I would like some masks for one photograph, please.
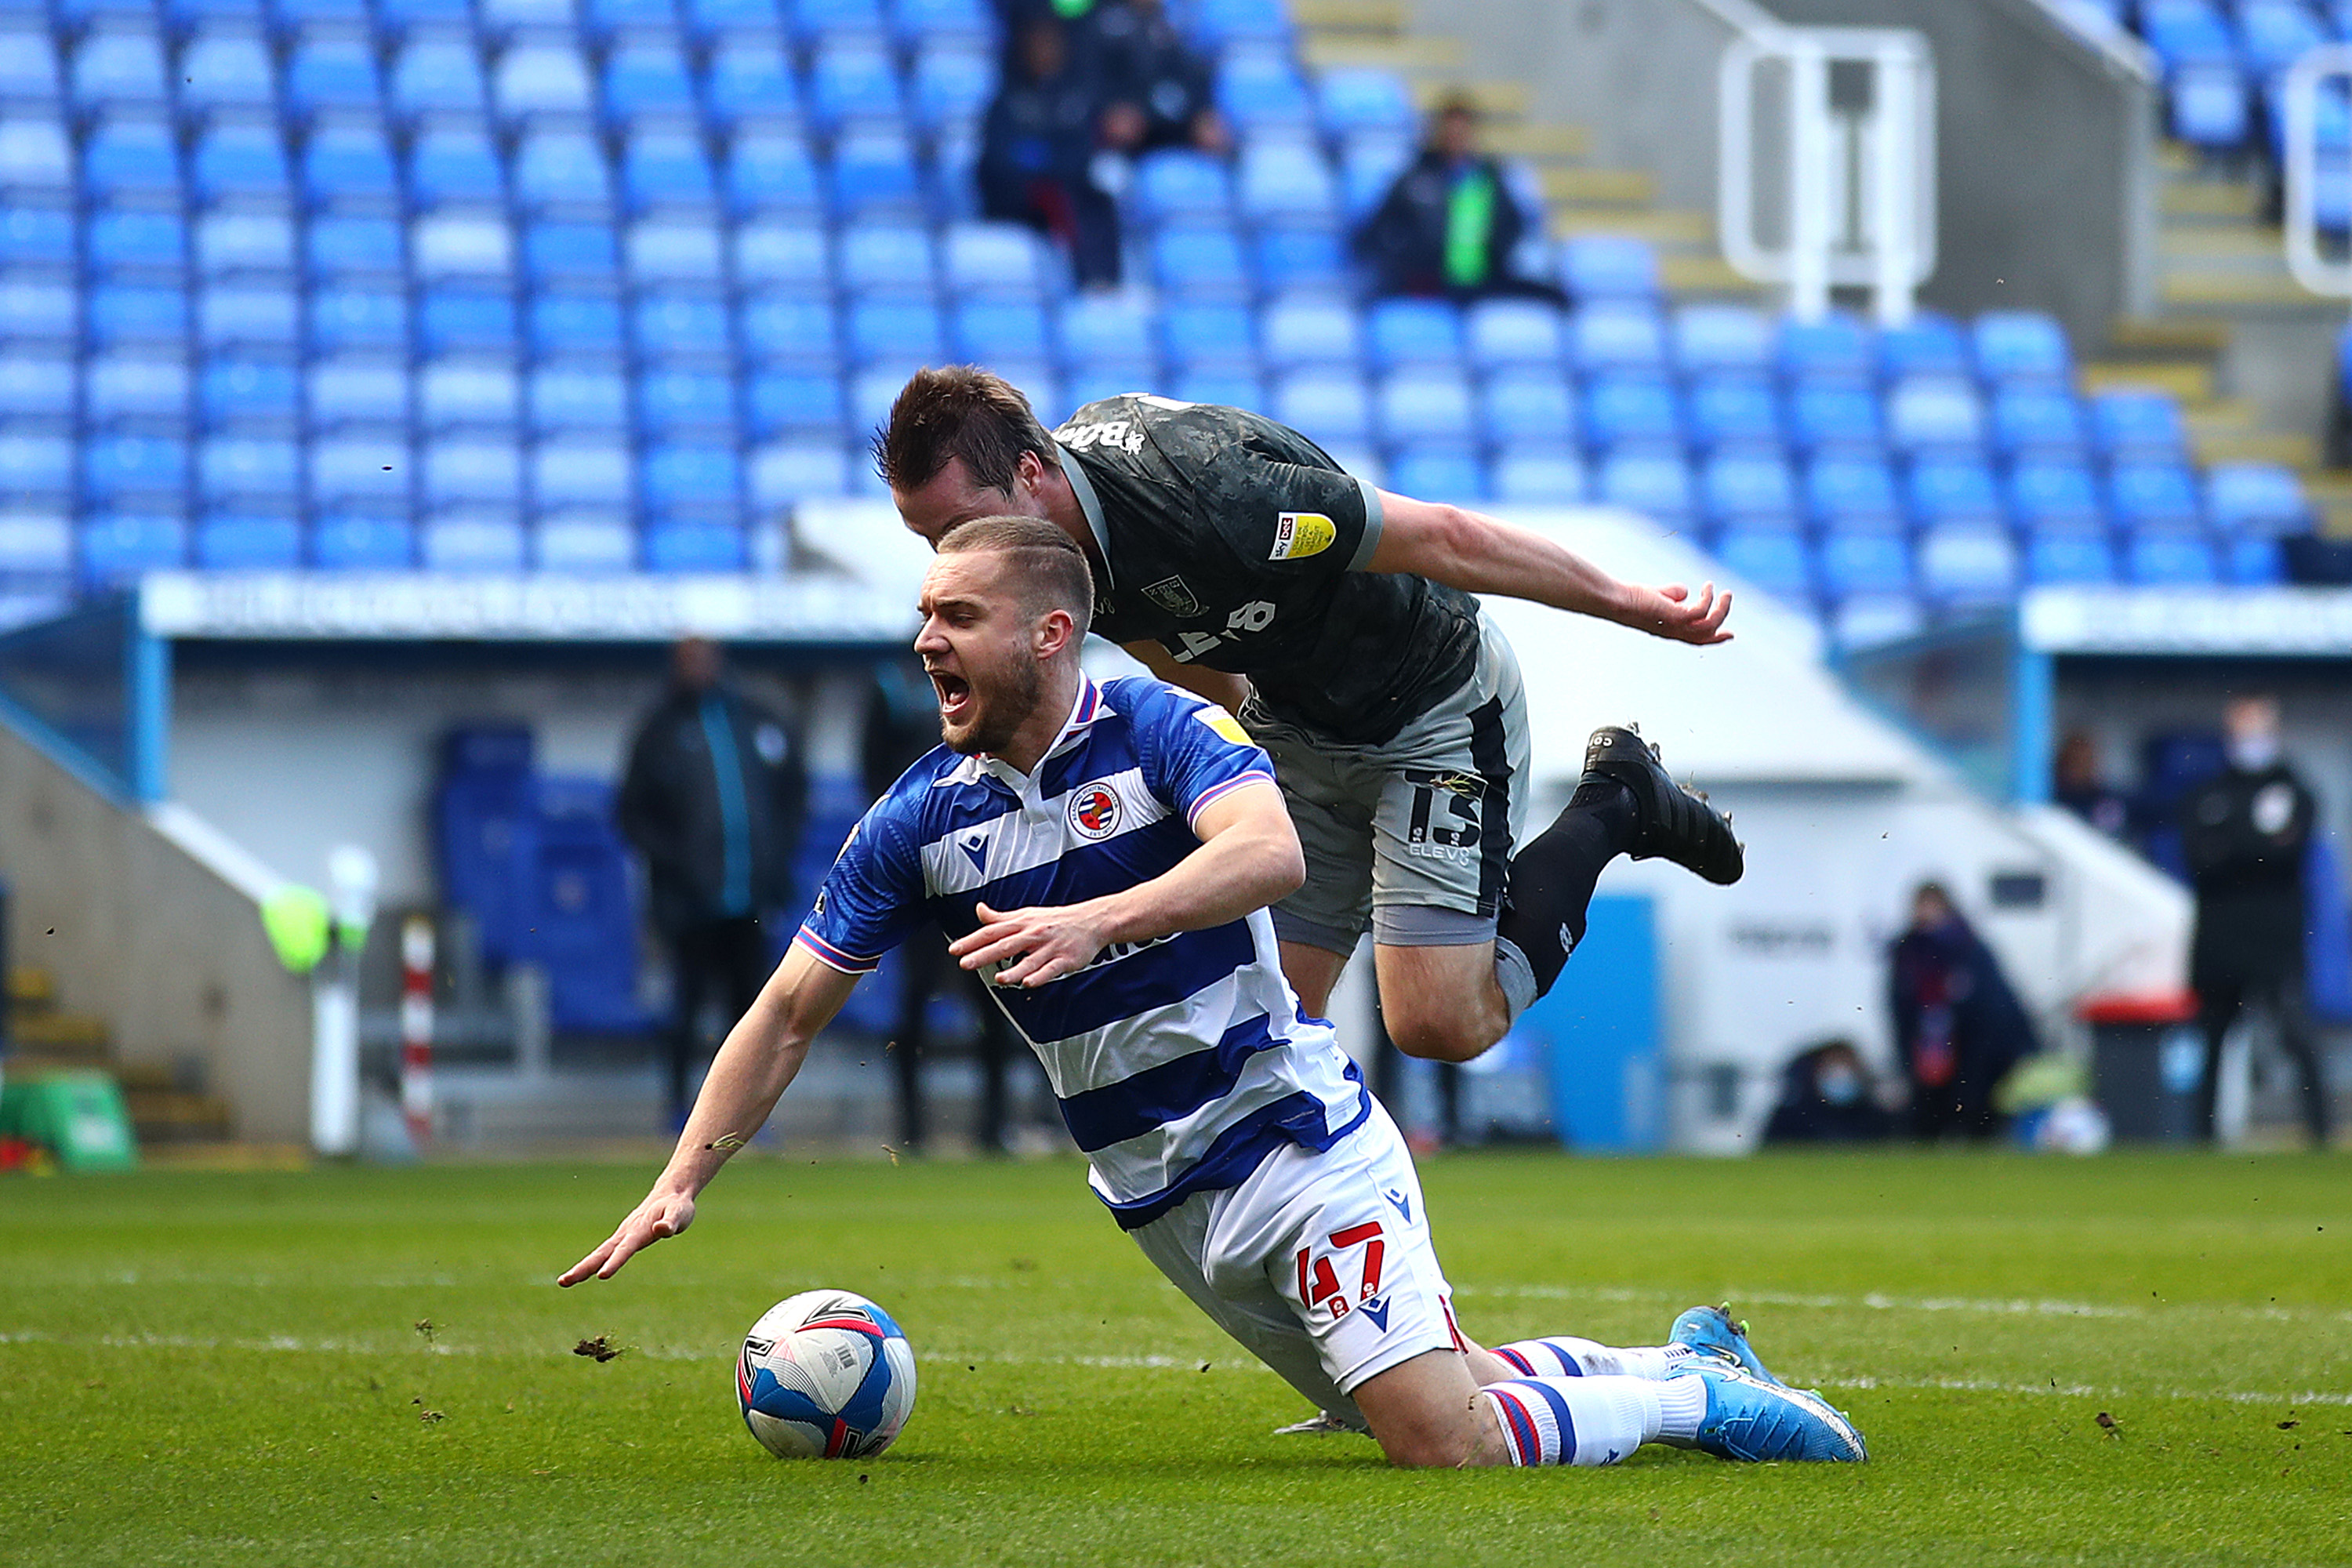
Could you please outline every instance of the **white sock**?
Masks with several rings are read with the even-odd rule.
[[[1659,1381],[1675,1375],[1696,1352],[1686,1345],[1622,1348],[1604,1346],[1590,1340],[1570,1336],[1550,1336],[1492,1348],[1494,1353],[1523,1373],[1534,1376],[1622,1376]]]
[[[1661,1432],[1661,1390],[1669,1385],[1631,1376],[1533,1377],[1505,1380],[1480,1389],[1479,1395],[1496,1413],[1511,1464],[1522,1467],[1568,1464],[1592,1468],[1619,1462]]]
[[[1696,1375],[1670,1378],[1656,1384],[1661,1415],[1657,1435],[1660,1440],[1680,1446],[1695,1443],[1706,1414],[1707,1380]]]

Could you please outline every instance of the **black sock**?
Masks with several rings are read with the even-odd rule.
[[[1584,782],[1553,825],[1518,851],[1510,866],[1506,907],[1497,922],[1497,937],[1517,946],[1532,969],[1538,997],[1549,992],[1587,927],[1587,912],[1599,876],[1611,859],[1633,847],[1637,823],[1632,792],[1611,779]]]

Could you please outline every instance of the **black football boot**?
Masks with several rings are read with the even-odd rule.
[[[1699,796],[1676,784],[1665,772],[1655,747],[1627,727],[1609,726],[1595,731],[1587,743],[1583,784],[1608,779],[1623,786],[1633,797],[1639,826],[1629,853],[1635,858],[1664,858],[1713,883],[1727,885],[1738,881],[1744,871],[1744,851],[1727,819]]]

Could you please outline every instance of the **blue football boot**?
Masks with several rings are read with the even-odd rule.
[[[1780,1460],[1859,1462],[1868,1458],[1864,1440],[1844,1416],[1815,1394],[1760,1382],[1727,1362],[1696,1360],[1675,1378],[1696,1376],[1706,1383],[1706,1407],[1694,1447],[1722,1458],[1752,1462]]]
[[[1669,1342],[1685,1345],[1738,1363],[1749,1376],[1776,1386],[1786,1386],[1764,1366],[1748,1340],[1746,1322],[1730,1318],[1727,1303],[1722,1307],[1695,1306],[1679,1314],[1670,1329]]]

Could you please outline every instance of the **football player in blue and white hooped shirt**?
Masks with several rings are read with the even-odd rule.
[[[1624,1349],[1563,1335],[1482,1350],[1457,1329],[1408,1150],[1323,1021],[1302,1016],[1282,974],[1267,906],[1301,882],[1303,856],[1265,756],[1224,710],[1148,677],[1095,684],[1078,666],[1093,596],[1086,559],[1061,531],[1036,520],[992,517],[962,524],[942,539],[924,585],[919,651],[939,693],[944,745],[911,767],[854,830],[792,949],[718,1055],[673,1157],[645,1201],[561,1282],[609,1277],[642,1248],[688,1227],[700,1189],[760,1126],[858,979],[921,920],[937,921],[1039,1056],[1101,1200],[1178,1289],[1321,1409],[1315,1425],[1369,1430],[1397,1464],[1608,1464],[1656,1439],[1738,1458],[1862,1458],[1862,1440],[1829,1405],[1774,1381],[1723,1310],[1692,1308],[1661,1346]]]

